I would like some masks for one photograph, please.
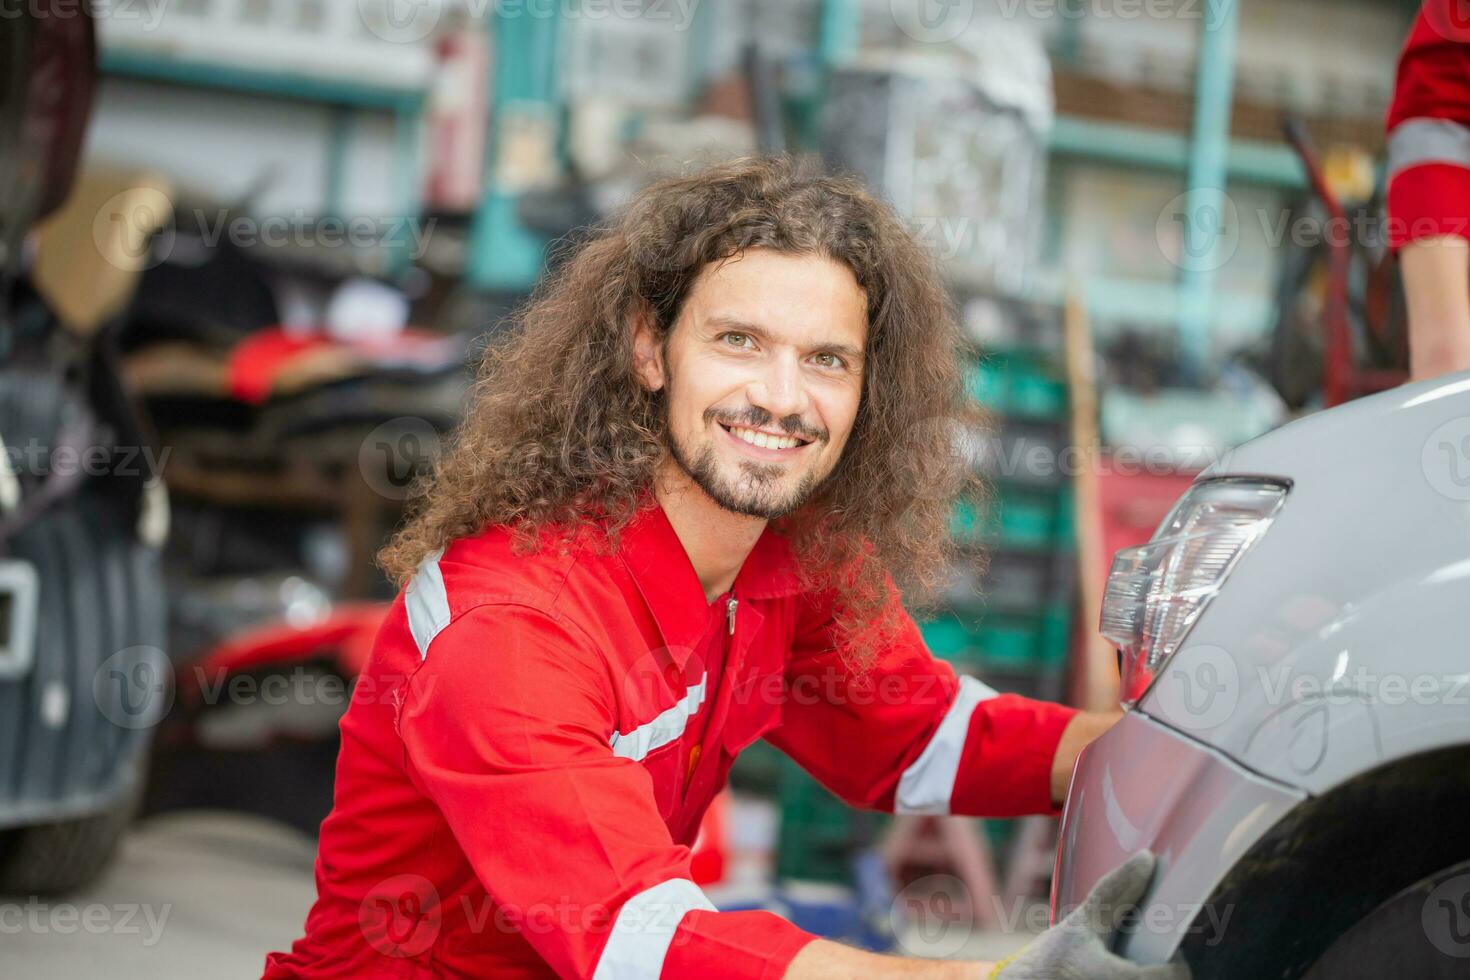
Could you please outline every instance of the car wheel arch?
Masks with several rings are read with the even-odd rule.
[[[1180,946],[1197,980],[1226,980],[1246,976],[1268,976],[1285,980],[1303,977],[1334,941],[1382,902],[1434,872],[1470,858],[1470,843],[1457,816],[1470,812],[1470,743],[1432,750],[1375,767],[1299,804],[1268,830],[1221,879]],[[1203,927],[1212,921],[1228,923],[1224,929]]]

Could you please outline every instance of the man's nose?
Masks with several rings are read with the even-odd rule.
[[[747,396],[753,404],[768,411],[778,420],[794,415],[803,418],[811,404],[798,363],[792,358],[772,358],[758,378],[747,387]]]

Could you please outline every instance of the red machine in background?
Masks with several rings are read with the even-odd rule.
[[[1284,125],[1285,136],[1301,160],[1314,198],[1305,209],[1323,231],[1312,245],[1298,244],[1283,256],[1278,293],[1278,318],[1272,339],[1269,370],[1273,384],[1292,408],[1303,408],[1319,395],[1325,408],[1402,384],[1408,377],[1407,321],[1400,277],[1384,231],[1383,192],[1378,188],[1367,201],[1345,202],[1330,179],[1327,166],[1300,120],[1288,118]],[[1299,215],[1292,215],[1286,227],[1291,227]]]

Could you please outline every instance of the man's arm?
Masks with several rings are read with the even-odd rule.
[[[1470,368],[1470,241],[1457,236],[1416,239],[1404,246],[1400,255],[1409,322],[1409,340],[1412,376],[1416,381]]]
[[[1089,980],[1190,980],[1190,970],[1184,961],[1177,957],[1171,963],[1145,966],[1135,964],[1112,952],[1119,930],[1145,896],[1157,863],[1153,855],[1142,851],[1098,881],[1084,901],[1063,920],[999,964],[975,962],[932,962],[884,958],[819,940],[808,945],[791,961],[785,980],[833,980],[855,976],[887,980],[918,978],[941,980],[1058,980],[1062,978],[1085,978]]]
[[[895,627],[872,669],[859,677],[847,668],[830,596],[803,596],[788,661],[781,725],[766,737],[841,799],[857,807],[895,813],[1000,817],[1057,813],[1078,750],[1105,725],[1093,718],[1072,724],[1079,712],[1061,705],[996,692],[973,677],[958,677],[951,666],[930,653],[890,578],[887,614]]]
[[[843,980],[855,976],[871,977],[875,980],[919,980],[981,980],[990,976],[996,964],[982,961],[936,961],[882,956],[820,939],[805,946],[793,960],[785,976],[787,980]],[[1053,802],[1064,801],[1077,757],[1086,745],[1105,732],[1121,718],[1121,712],[1101,713],[1082,712],[1074,716],[1063,731],[1051,766],[1051,790]]]
[[[1103,734],[1122,718],[1122,711],[1107,712],[1083,712],[1076,715],[1064,730],[1053,759],[1051,771],[1051,789],[1053,802],[1061,804],[1065,799],[1078,755],[1092,741]]]
[[[1399,63],[1394,98],[1387,115],[1389,242],[1400,258],[1408,309],[1412,377],[1419,380],[1470,368],[1470,215],[1470,42],[1470,33],[1460,26],[1459,0],[1426,0],[1405,44]]]
[[[849,980],[855,976],[874,980],[984,980],[993,971],[995,964],[986,962],[931,960],[883,956],[824,940],[817,940],[804,947],[792,961],[785,975],[785,980]]]

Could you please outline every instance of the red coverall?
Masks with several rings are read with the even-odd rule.
[[[799,590],[789,545],[770,528],[760,537],[727,595],[711,604],[663,509],[650,496],[613,555],[577,548],[514,557],[503,527],[460,539],[424,563],[387,618],[343,721],[333,810],[323,824],[316,867],[318,898],[292,951],[268,956],[266,977],[408,977],[777,978],[812,935],[767,911],[718,912],[690,878],[690,849],[703,813],[739,752],[762,735],[854,806],[897,812],[1002,816],[1051,812],[1050,771],[1055,747],[1074,710],[995,692],[932,658],[911,618],[866,682],[852,682],[834,645],[830,606]]]
[[[1425,0],[1405,45],[1399,65],[1395,94],[1387,116],[1390,234],[1390,245],[1396,250],[1416,239],[1449,236],[1470,237],[1470,5],[1463,0]]]

